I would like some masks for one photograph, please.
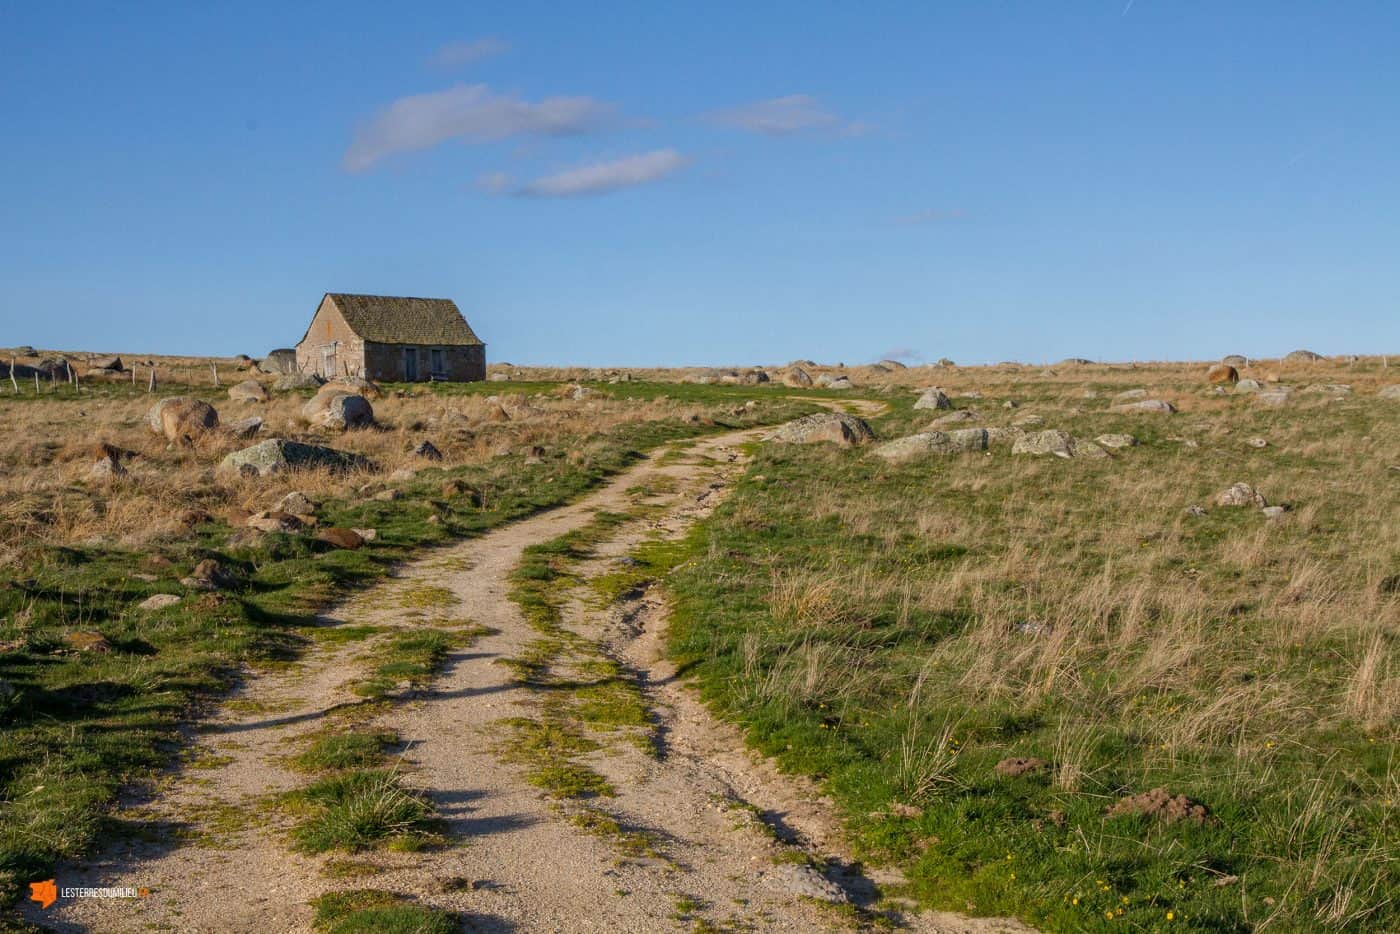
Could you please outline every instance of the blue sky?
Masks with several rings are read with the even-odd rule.
[[[635,365],[906,359],[1208,359],[1225,353],[1400,352],[1400,5],[1386,2],[1066,2],[665,4],[467,3],[0,3],[0,345],[254,355],[295,342],[324,290],[454,297],[499,362]]]

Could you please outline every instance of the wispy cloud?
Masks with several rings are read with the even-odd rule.
[[[539,178],[516,190],[514,194],[533,197],[567,197],[603,193],[647,184],[658,181],[674,173],[685,165],[686,159],[674,149],[663,149],[608,161],[598,162]]]
[[[399,98],[361,126],[342,160],[347,171],[362,172],[392,154],[428,149],[448,140],[459,138],[469,142],[490,142],[518,136],[562,136],[583,134],[604,128],[615,119],[615,107],[588,97],[549,97],[533,103],[513,95],[497,93],[484,84],[460,85],[446,90]]]
[[[450,69],[462,67],[507,52],[511,47],[506,41],[496,37],[485,37],[468,41],[455,41],[444,44],[435,51],[428,61],[431,66],[442,69]]]
[[[493,172],[480,175],[476,180],[476,186],[483,191],[494,194],[499,194],[509,190],[513,182],[511,176],[504,172]]]
[[[869,130],[865,124],[846,120],[832,111],[813,96],[798,94],[754,102],[711,113],[707,118],[714,123],[771,136],[784,136],[807,132],[824,131],[847,135],[859,135]]]

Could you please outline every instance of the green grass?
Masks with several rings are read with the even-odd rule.
[[[1216,419],[1230,432],[1211,436],[1206,415],[1138,420],[1094,410],[1064,386],[1025,386],[1013,395],[1079,437],[1127,429],[1144,442],[1115,461],[1042,462],[996,453],[889,466],[863,451],[775,446],[764,448],[735,492],[692,538],[668,585],[677,598],[669,649],[717,711],[743,725],[750,741],[789,770],[819,778],[841,807],[863,858],[901,864],[911,881],[900,893],[949,910],[1016,915],[1048,930],[1168,927],[1237,931],[1266,920],[1280,930],[1399,929],[1400,771],[1395,722],[1370,721],[1347,705],[1394,690],[1394,651],[1395,599],[1380,582],[1398,559],[1393,532],[1365,517],[1395,481],[1360,449],[1397,441],[1395,420],[1364,399],[1280,413],[1234,399]],[[1207,803],[1218,821],[1202,826],[1104,815],[1118,796],[1160,786]],[[1238,479],[1252,479],[1301,511],[1273,527],[1252,510],[1213,509],[1199,521],[1182,522],[1182,511]],[[933,417],[910,409],[911,394],[875,425],[882,437],[897,437]],[[1002,779],[993,766],[1012,755],[1039,756],[1057,764],[1048,774]],[[1352,693],[1373,643],[1381,660],[1374,696]],[[1227,445],[1256,433],[1273,439],[1270,449],[1241,456]],[[1184,431],[1204,438],[1199,450],[1171,440]],[[1000,399],[991,391],[978,408],[996,413]],[[1046,620],[1040,636],[1016,626]],[[1049,636],[1072,633],[1059,651]],[[899,817],[891,803],[919,806]]]
[[[511,733],[497,745],[497,752],[503,761],[524,765],[526,781],[556,798],[562,799],[615,796],[616,791],[606,779],[588,766],[577,761],[578,757],[600,749],[600,745],[565,720],[554,718],[543,721],[526,718],[516,718],[502,723]]]
[[[429,628],[416,628],[392,633],[371,649],[372,666],[368,677],[353,684],[351,689],[358,695],[370,698],[382,697],[403,683],[416,688],[425,685],[441,668],[454,648],[470,645],[476,634],[470,630],[449,631]]]
[[[390,730],[377,730],[327,733],[315,737],[305,749],[290,759],[293,768],[305,772],[320,772],[373,767],[382,763],[389,748],[398,743],[398,736]]]
[[[502,524],[568,502],[639,460],[641,452],[675,440],[791,416],[807,408],[801,405],[776,402],[742,418],[718,414],[710,426],[669,419],[623,426],[589,437],[580,457],[552,465],[550,482],[520,468],[519,457],[495,458],[470,467],[426,470],[400,487],[404,498],[390,503],[359,497],[323,503],[319,515],[326,526],[376,527],[379,536],[370,549],[326,551],[309,538],[273,534],[252,547],[230,547],[231,528],[219,521],[208,522],[147,552],[131,552],[116,545],[52,546],[0,523],[0,534],[25,543],[18,556],[0,574],[0,703],[0,890],[18,897],[26,880],[48,877],[59,859],[78,859],[90,851],[119,787],[156,776],[181,746],[181,728],[206,702],[235,684],[243,665],[293,660],[309,638],[352,641],[372,634],[355,626],[336,636],[315,625],[317,611],[354,590],[382,582],[393,567],[433,545],[481,534]],[[248,583],[236,592],[189,595],[177,606],[148,615],[136,611],[135,604],[186,576],[200,559],[215,557]],[[112,646],[111,653],[81,654],[65,651],[59,637],[69,630],[98,630]],[[440,500],[441,485],[448,478],[460,479],[481,492],[480,503]],[[106,385],[76,394],[60,389],[56,396],[77,410],[96,395],[125,396],[126,388]],[[131,575],[145,564],[149,553],[172,561],[149,582]],[[528,387],[494,384],[462,388],[466,392],[516,392]],[[705,397],[718,405],[745,394],[715,391]],[[0,406],[32,404],[27,397],[4,396]]]
[[[394,849],[413,850],[436,841],[431,806],[423,795],[405,788],[398,773],[382,769],[352,769],[328,776],[285,796],[282,802],[284,808],[301,816],[291,832],[294,848],[307,853],[334,851],[357,852],[382,846]]]
[[[382,890],[362,889],[325,894],[313,900],[311,904],[315,910],[314,921],[317,930],[332,934],[453,934],[460,929],[458,919],[450,913],[411,902],[403,896]]]

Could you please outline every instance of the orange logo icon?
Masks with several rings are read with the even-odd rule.
[[[28,899],[39,903],[42,908],[46,909],[57,899],[57,892],[54,878],[43,881],[28,884],[32,892]]]

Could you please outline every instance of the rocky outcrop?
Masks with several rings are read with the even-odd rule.
[[[782,426],[769,436],[771,440],[786,443],[797,443],[801,444],[827,442],[848,446],[858,445],[874,440],[874,434],[866,422],[859,418],[845,413],[823,412],[801,417]]]
[[[338,472],[360,469],[371,469],[373,465],[363,456],[322,446],[276,438],[228,454],[216,470],[223,477],[240,476],[266,476],[297,469],[322,469]]]

